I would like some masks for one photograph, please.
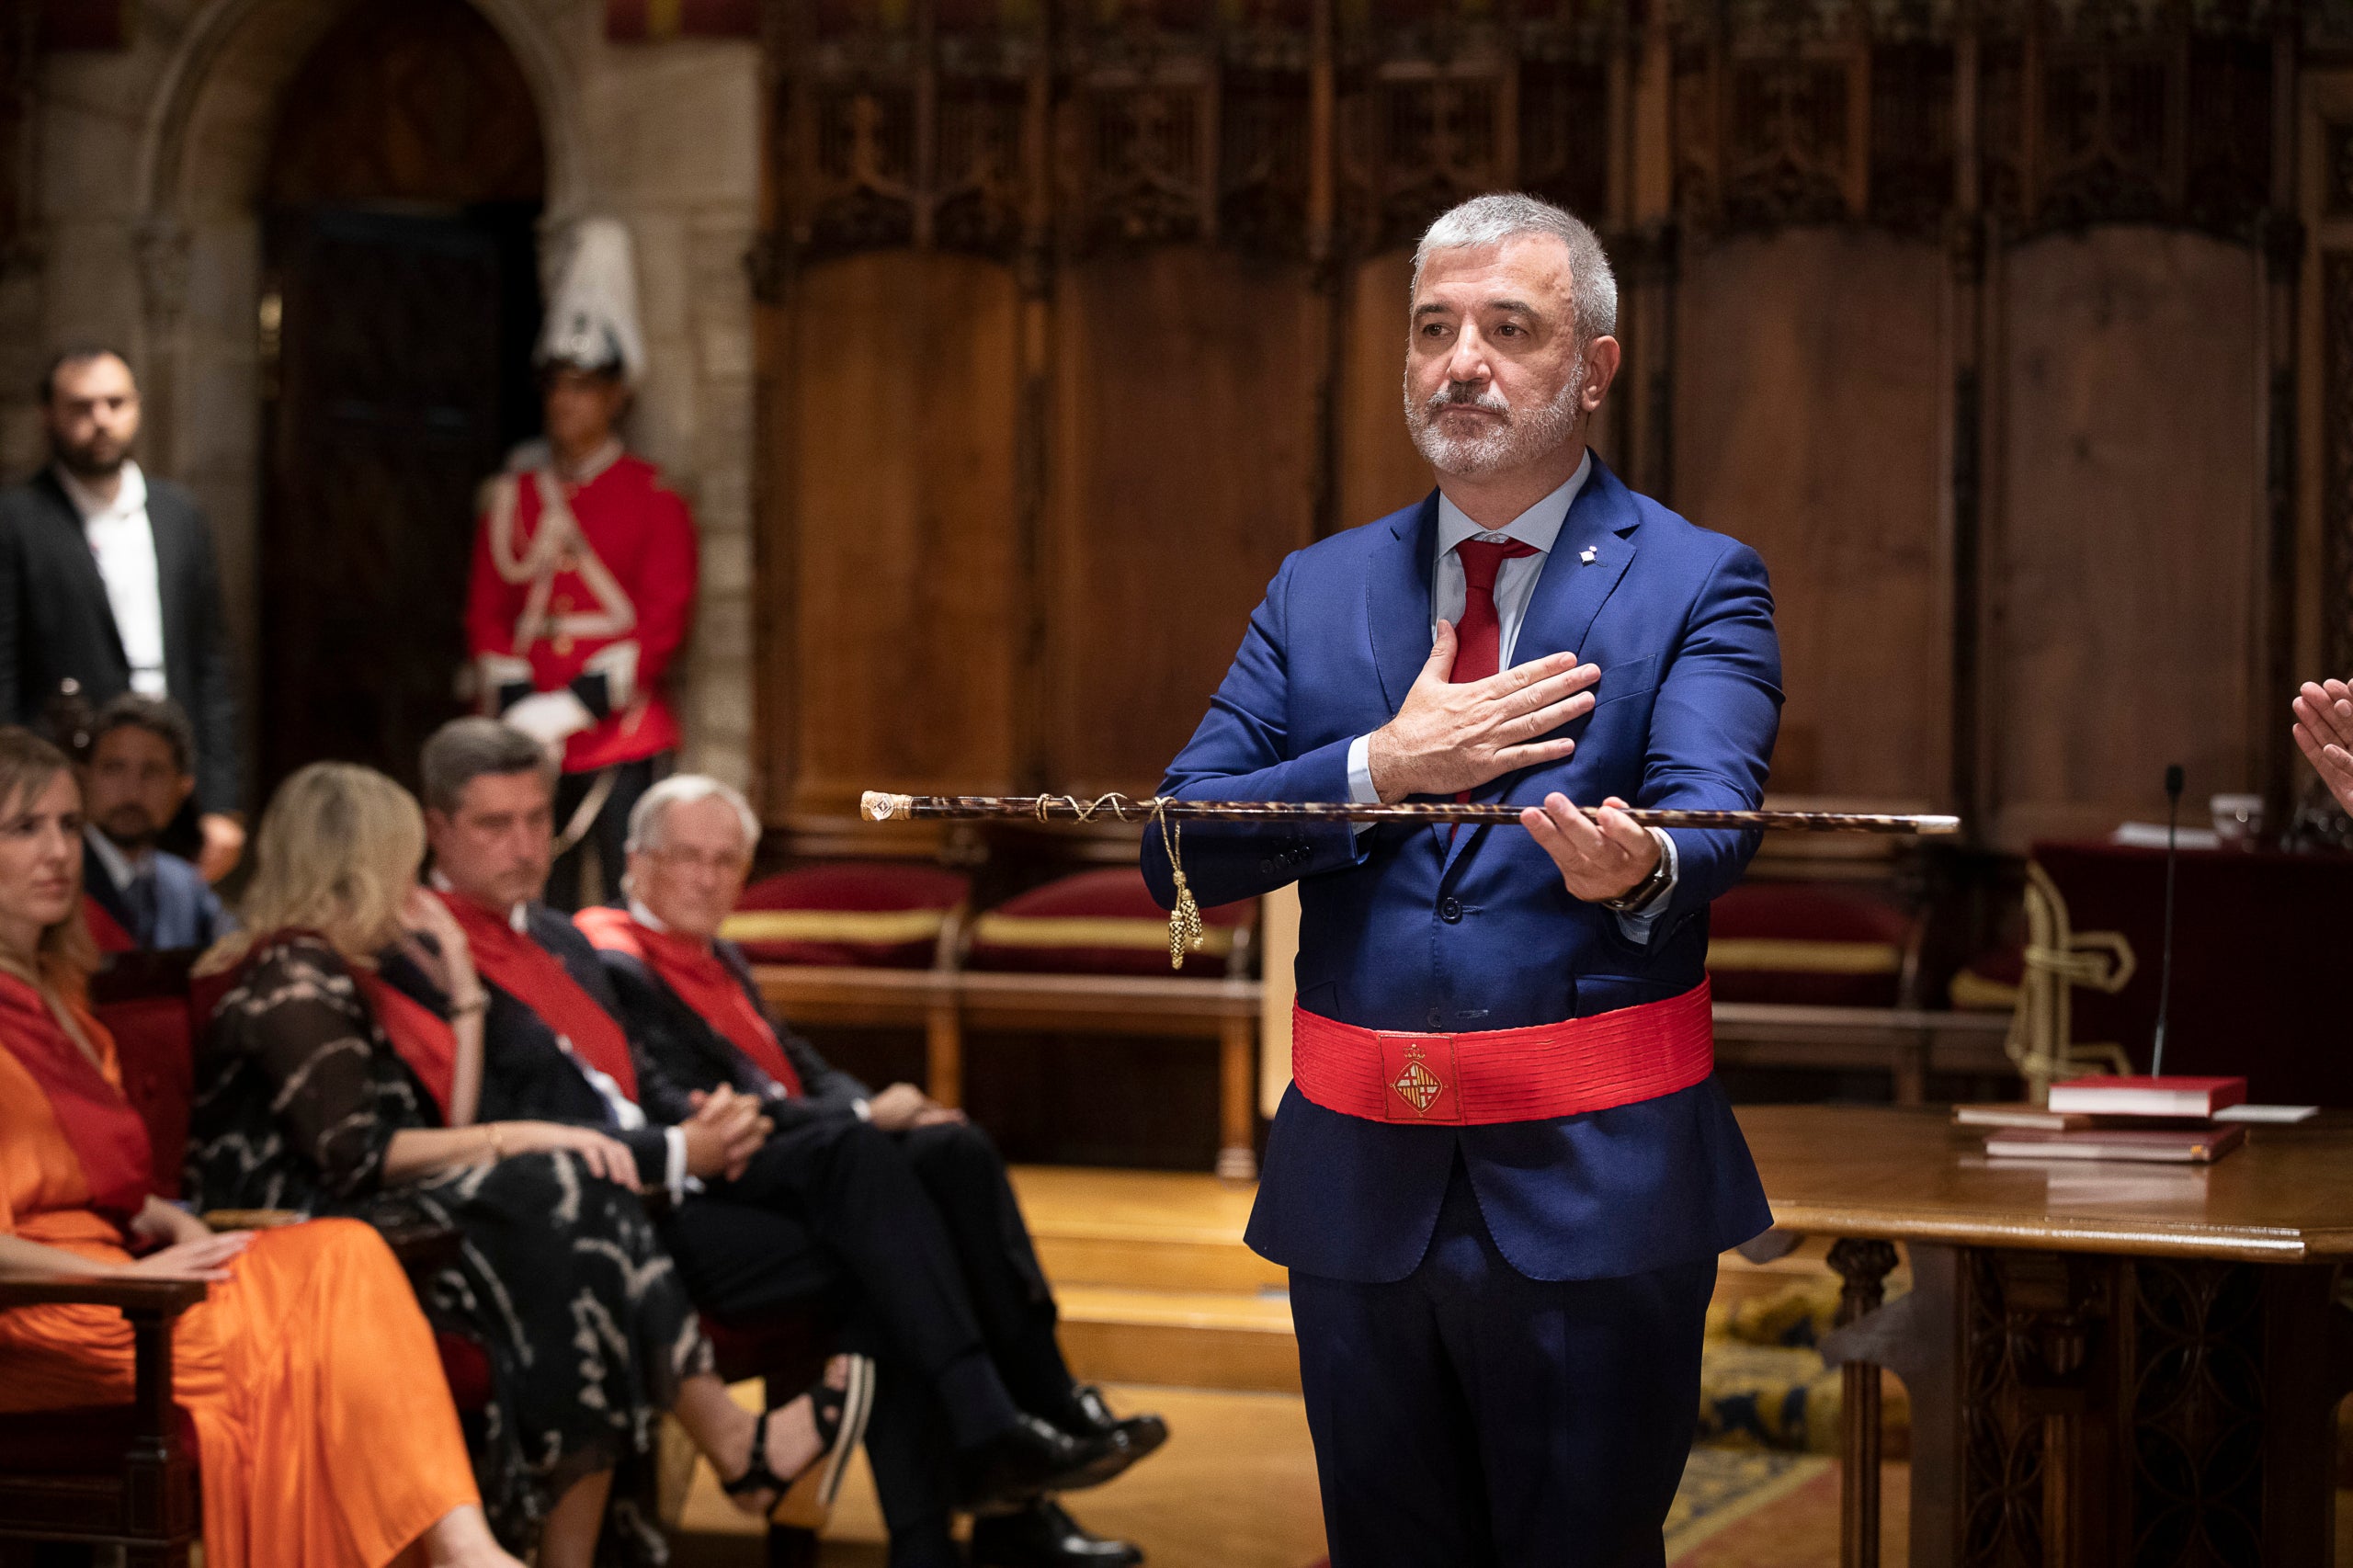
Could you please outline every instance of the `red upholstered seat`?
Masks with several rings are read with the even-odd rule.
[[[81,1475],[119,1473],[136,1434],[136,1410],[131,1404],[13,1414],[0,1417],[0,1471],[16,1475]],[[194,1421],[185,1406],[174,1405],[178,1442],[191,1454],[198,1451]]]
[[[929,968],[941,932],[953,912],[969,899],[970,882],[966,876],[932,866],[885,862],[847,862],[806,867],[770,877],[747,888],[722,930],[756,962],[899,968]]]
[[[2024,944],[2014,943],[1978,955],[1955,974],[1949,986],[1949,1000],[1955,1009],[1979,1011],[2009,1011],[2017,1006],[2025,973]]]
[[[1715,999],[1726,1002],[1881,1007],[1898,1006],[1916,926],[1915,918],[1869,890],[1835,884],[1766,881],[1741,884],[1719,899],[1712,907],[1708,963]]]
[[[1130,867],[1076,872],[1031,890],[977,917],[966,966],[970,969],[1072,973],[1169,975],[1168,915],[1154,902],[1140,870]],[[1240,931],[1256,921],[1256,901],[1246,901],[1203,910],[1204,941],[1188,959],[1186,973],[1222,974]]]
[[[93,987],[93,1011],[116,1040],[125,1096],[146,1127],[150,1141],[152,1175],[157,1192],[167,1199],[178,1196],[193,1090],[193,1056],[198,1025],[186,987],[184,960],[176,978],[167,973],[139,977],[119,988],[124,994],[109,994],[103,979]]]

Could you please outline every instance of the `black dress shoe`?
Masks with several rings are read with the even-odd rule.
[[[1093,1536],[1052,1499],[1045,1498],[1018,1512],[981,1517],[974,1520],[970,1554],[973,1568],[1130,1568],[1145,1561],[1143,1551],[1128,1541]]]
[[[1068,1409],[1057,1425],[1076,1435],[1107,1438],[1112,1446],[1098,1465],[1068,1491],[1102,1483],[1165,1444],[1169,1434],[1165,1421],[1154,1413],[1120,1418],[1111,1410],[1098,1387],[1088,1384],[1074,1386]]]
[[[1106,1434],[1072,1435],[1045,1421],[1024,1413],[1012,1427],[973,1449],[964,1450],[959,1457],[960,1491],[963,1506],[976,1511],[1028,1505],[1045,1494],[1096,1483],[1085,1478],[1117,1458],[1115,1438]],[[1111,1473],[1125,1466],[1114,1463]]]

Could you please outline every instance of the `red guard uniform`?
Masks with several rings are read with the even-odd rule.
[[[483,710],[496,716],[534,693],[569,688],[597,722],[566,741],[563,771],[580,774],[654,756],[676,747],[681,731],[662,681],[688,633],[697,588],[697,535],[684,500],[664,485],[656,467],[615,447],[615,454],[577,483],[564,482],[548,468],[499,475],[485,485],[473,555],[466,623],[470,652],[480,673]]]

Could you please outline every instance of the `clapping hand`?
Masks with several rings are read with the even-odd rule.
[[[2297,744],[2342,807],[2353,813],[2353,687],[2341,680],[2331,679],[2321,683],[2304,683],[2291,705],[2297,720],[2292,732]]]

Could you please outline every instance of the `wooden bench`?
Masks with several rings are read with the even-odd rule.
[[[1713,1008],[1716,1058],[1720,1065],[1790,1067],[1837,1071],[1882,1071],[1890,1073],[1896,1104],[1923,1104],[1929,1073],[2006,1076],[2016,1072],[2005,1048],[2012,1019],[2008,1014],[1902,1008],[1886,1009],[1718,1002]]]
[[[921,1017],[926,1031],[928,1092],[945,1105],[961,1104],[963,1034],[968,1028],[1109,1034],[1133,1038],[1201,1039],[1217,1041],[1220,1053],[1221,1146],[1215,1170],[1233,1181],[1255,1178],[1255,1050],[1263,988],[1258,981],[1234,978],[1158,977],[780,965],[758,965],[754,970],[764,997],[780,1017],[796,1026],[890,1027]]]

